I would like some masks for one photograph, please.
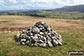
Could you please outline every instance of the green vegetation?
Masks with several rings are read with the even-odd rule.
[[[37,10],[39,11],[25,11],[21,12],[15,11],[9,11],[0,13],[0,15],[15,15],[28,16],[41,17],[43,17],[46,18],[44,17],[51,18],[63,19],[61,18],[66,19],[84,19],[84,13],[80,12],[62,12],[50,11],[43,11]]]
[[[76,12],[57,12],[45,11],[39,11],[39,12],[32,15],[36,15],[43,16],[45,17],[56,18],[63,19],[61,18],[66,19],[84,19],[84,13]]]
[[[59,46],[50,48],[49,47],[45,48],[39,47],[31,47],[27,46],[17,45],[17,44],[14,39],[15,38],[13,38],[16,33],[12,32],[11,34],[9,33],[0,33],[0,56],[69,56],[67,52],[70,51],[83,51],[84,49],[83,50],[84,46],[84,37],[83,39],[84,35],[84,34],[69,33],[60,33],[62,36],[63,42],[63,46]]]

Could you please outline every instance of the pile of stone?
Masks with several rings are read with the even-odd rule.
[[[49,46],[50,47],[54,47],[58,45],[60,45],[61,47],[62,43],[61,35],[60,35],[56,32],[53,30],[51,30],[53,29],[44,22],[38,21],[40,22],[37,22],[34,26],[29,28],[30,29],[24,30],[18,34],[16,36],[15,34],[15,39],[18,43],[18,44],[32,46],[39,46],[44,47]]]

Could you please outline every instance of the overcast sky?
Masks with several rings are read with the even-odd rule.
[[[0,0],[0,10],[12,10],[25,9],[50,9],[57,8],[65,6],[69,6],[76,5],[84,4],[84,0]]]

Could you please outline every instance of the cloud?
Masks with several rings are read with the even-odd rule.
[[[0,6],[4,5],[5,2],[2,0],[0,0]]]
[[[60,7],[65,6],[73,5],[77,5],[84,4],[84,0],[0,0],[0,10],[3,9],[4,11],[4,7],[6,9],[48,9]]]
[[[9,0],[9,2],[14,4],[17,3],[17,0]]]

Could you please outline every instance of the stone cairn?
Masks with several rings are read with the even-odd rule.
[[[20,45],[25,45],[32,46],[36,46],[47,47],[45,46],[53,47],[57,47],[55,46],[60,45],[61,47],[62,43],[61,35],[60,35],[56,32],[53,30],[51,30],[53,29],[44,22],[38,21],[40,22],[37,22],[34,26],[29,28],[30,29],[24,30],[18,34],[16,36],[15,34],[15,39],[18,43]]]

